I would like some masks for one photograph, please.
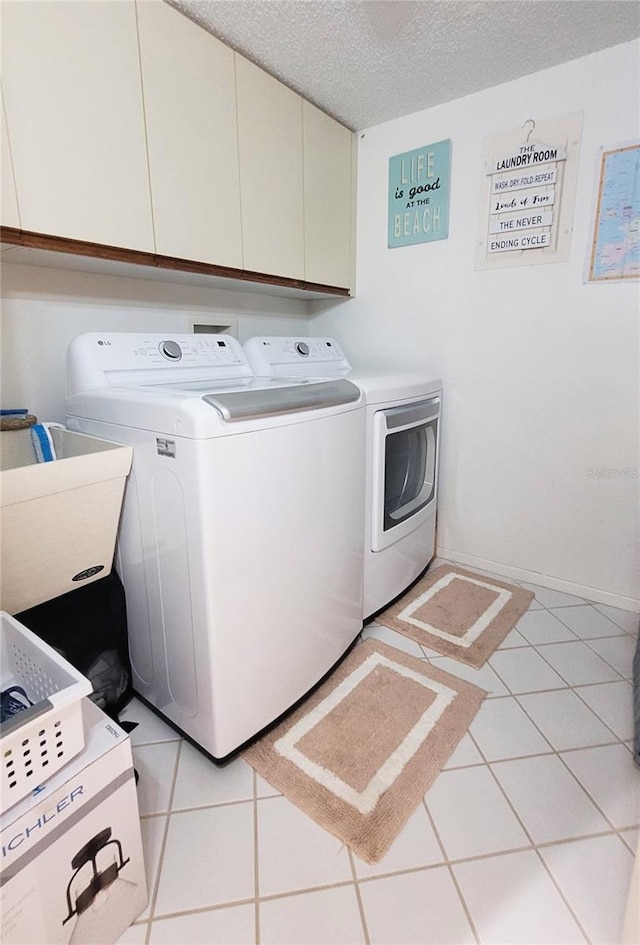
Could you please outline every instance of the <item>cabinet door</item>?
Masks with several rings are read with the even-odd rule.
[[[302,144],[302,98],[236,53],[236,71],[244,269],[304,280]]]
[[[45,2],[5,0],[2,4],[2,54],[3,84],[22,227],[27,230],[153,252],[153,238],[134,0],[82,2]]]
[[[4,226],[20,228],[20,223],[11,155],[7,132],[6,118],[3,97],[1,124],[1,160],[0,223]]]
[[[150,176],[157,253],[242,268],[238,152],[233,51],[164,2],[145,2],[137,4]]]
[[[303,107],[305,272],[306,281],[342,287],[351,287],[352,231],[352,132],[304,100]]]

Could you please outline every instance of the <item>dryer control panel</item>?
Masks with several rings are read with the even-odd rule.
[[[340,376],[346,374],[352,367],[335,339],[322,337],[298,337],[256,336],[245,342],[244,351],[256,375],[261,376]]]

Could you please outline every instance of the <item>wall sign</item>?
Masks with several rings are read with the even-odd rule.
[[[582,124],[582,114],[575,114],[556,119],[537,122],[530,119],[518,128],[495,134],[485,142],[483,169],[483,194],[479,221],[476,269],[480,269],[561,261],[568,259]]]
[[[640,143],[635,143],[604,151],[601,155],[592,244],[591,244],[587,278],[589,282],[607,282],[640,278]]]
[[[443,141],[390,157],[389,161],[388,200],[388,247],[392,248],[447,238],[449,229],[450,173],[451,140]]]
[[[529,135],[516,152],[495,159],[488,172],[492,179],[487,252],[527,251],[550,246],[556,196],[557,162],[566,160],[566,153],[563,149],[529,141]],[[516,232],[529,229],[536,231],[525,235]],[[523,167],[527,169],[525,173],[519,173]]]

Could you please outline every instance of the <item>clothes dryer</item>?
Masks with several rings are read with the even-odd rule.
[[[353,642],[362,627],[363,505],[365,429],[364,399],[358,386],[341,377],[316,383],[306,378],[256,378],[238,341],[228,336],[125,333],[86,333],[72,341],[68,355],[67,421],[69,428],[133,446],[133,468],[126,488],[115,564],[125,586],[134,691],[217,761],[228,756],[285,712],[331,669]]]
[[[365,525],[363,618],[367,619],[401,594],[426,568],[434,555],[438,481],[439,447],[442,398],[442,381],[422,374],[397,371],[371,371],[354,369],[335,339],[323,337],[290,337],[256,336],[244,343],[245,353],[257,374],[283,374],[317,380],[330,377],[347,378],[362,389],[366,403]]]

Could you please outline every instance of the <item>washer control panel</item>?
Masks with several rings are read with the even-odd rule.
[[[306,338],[271,336],[256,336],[245,342],[244,351],[256,375],[261,376],[288,375],[302,374],[309,376],[335,375],[345,373],[352,367],[337,342],[333,338],[319,337]]]
[[[141,384],[155,383],[168,379],[178,381],[192,375],[228,378],[252,376],[253,372],[238,340],[229,335],[179,333],[174,335],[133,332],[89,332],[78,336],[72,341],[69,349],[67,378],[69,394],[126,383]]]

